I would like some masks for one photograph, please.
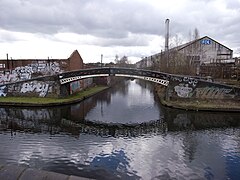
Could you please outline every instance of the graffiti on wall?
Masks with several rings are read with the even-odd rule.
[[[34,81],[33,82],[29,82],[23,83],[20,91],[22,93],[32,92],[36,92],[39,93],[40,98],[41,97],[45,97],[47,94],[49,90],[49,84],[44,82],[40,82]]]
[[[17,76],[19,80],[24,80],[31,79],[31,76],[33,72],[31,67],[29,66],[26,66],[22,67],[16,67],[12,72],[12,74],[16,76],[16,78]]]
[[[13,73],[15,74],[12,74],[8,72],[8,73],[5,74],[1,73],[0,74],[0,84],[3,84],[9,82],[15,82],[19,80],[17,79],[19,79],[17,74]]]
[[[199,98],[203,98],[216,99],[220,99],[229,94],[232,90],[232,89],[221,88],[215,87],[206,87],[202,88],[196,88],[196,97]]]
[[[30,66],[33,72],[40,72],[44,74],[53,75],[59,73],[63,72],[62,71],[58,62],[50,62],[42,61],[38,61],[38,63],[30,64]]]
[[[32,82],[28,82],[15,84],[4,85],[0,86],[0,96],[7,96],[8,93],[18,95],[18,94],[29,93],[34,93],[38,95],[40,97],[45,97],[48,93],[52,93],[53,89],[52,91],[53,86],[51,81],[46,82],[38,81],[30,81]]]
[[[196,87],[196,86],[198,83],[198,79],[197,79],[190,77],[182,77],[172,76],[171,79],[172,81],[176,81],[181,83],[182,82],[192,86],[192,87]]]
[[[71,93],[74,93],[80,90],[81,89],[81,85],[80,81],[76,81],[71,83],[70,84],[70,89]]]
[[[6,86],[1,86],[0,89],[0,97],[4,96],[5,97],[7,93],[5,91]]]
[[[175,92],[176,92],[179,97],[188,98],[186,97],[191,97],[192,94],[191,93],[193,90],[194,89],[188,86],[190,85],[186,84],[181,83],[181,84],[178,85],[174,87]]]
[[[58,62],[53,62],[41,61],[36,62],[38,63],[33,63],[26,66],[17,67],[13,70],[11,72],[1,73],[0,74],[0,84],[3,84],[12,82],[16,82],[20,80],[27,80],[32,78],[34,74],[39,73],[41,73],[41,75],[52,75],[57,74],[63,72],[63,70],[61,70],[60,65]]]
[[[187,84],[180,83],[180,84],[174,87],[175,92],[176,92],[178,97],[184,98],[188,98],[194,96],[192,95],[196,95],[196,98],[203,99],[221,99],[227,96],[230,97],[230,96],[233,97],[235,96],[233,95],[228,94],[233,90],[231,89],[224,88],[212,87],[205,87],[193,89],[194,88],[189,87],[189,85]]]

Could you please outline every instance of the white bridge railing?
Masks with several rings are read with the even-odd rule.
[[[125,74],[114,74],[114,76],[123,77],[135,78],[149,81],[153,82],[166,86],[168,86],[169,82],[168,80],[165,80],[157,78],[150,77],[144,76],[131,75]],[[91,75],[87,75],[77,76],[73,77],[63,78],[60,76],[59,75],[60,80],[60,84],[64,84],[79,80],[88,78],[99,77],[105,77],[110,75],[108,74],[95,74]]]

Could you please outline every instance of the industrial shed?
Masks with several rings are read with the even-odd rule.
[[[194,62],[199,62],[200,64],[205,63],[220,63],[224,60],[227,60],[232,59],[233,51],[233,50],[211,38],[207,36],[203,36],[205,37],[200,38],[177,47],[176,48],[179,53],[183,54],[190,59],[194,60]],[[168,51],[171,52],[171,49]]]
[[[199,66],[212,63],[221,63],[225,61],[233,58],[233,50],[211,38],[207,36],[203,36],[205,37],[200,38],[170,49],[161,52],[148,57],[143,58],[142,60],[136,63],[137,68],[152,68],[156,70],[166,71],[170,72],[172,71],[168,71],[169,68],[175,66],[176,68],[179,64],[183,64],[195,67],[195,73],[198,74],[199,72]]]

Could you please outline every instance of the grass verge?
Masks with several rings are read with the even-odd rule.
[[[78,102],[84,99],[104,90],[108,88],[109,87],[103,86],[98,86],[90,88],[77,93],[64,98],[50,98],[32,97],[0,97],[0,105],[42,105],[40,106],[49,105],[59,105],[71,103]]]
[[[160,99],[161,103],[166,106],[179,109],[191,110],[198,111],[225,111],[236,112],[240,112],[240,108],[239,103],[227,102],[211,102],[207,101],[195,102],[189,102],[171,101],[167,101]]]

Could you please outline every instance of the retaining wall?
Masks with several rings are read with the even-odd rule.
[[[202,80],[198,78],[190,77],[171,76],[169,82],[166,93],[166,100],[200,100],[198,101],[205,100],[224,100],[238,102],[240,103],[240,88],[212,82]]]
[[[14,83],[10,83],[2,85],[0,85],[0,96],[9,97],[59,97],[60,95],[60,84],[57,76],[48,76],[50,77],[45,77],[32,79],[23,81],[19,81]]]

